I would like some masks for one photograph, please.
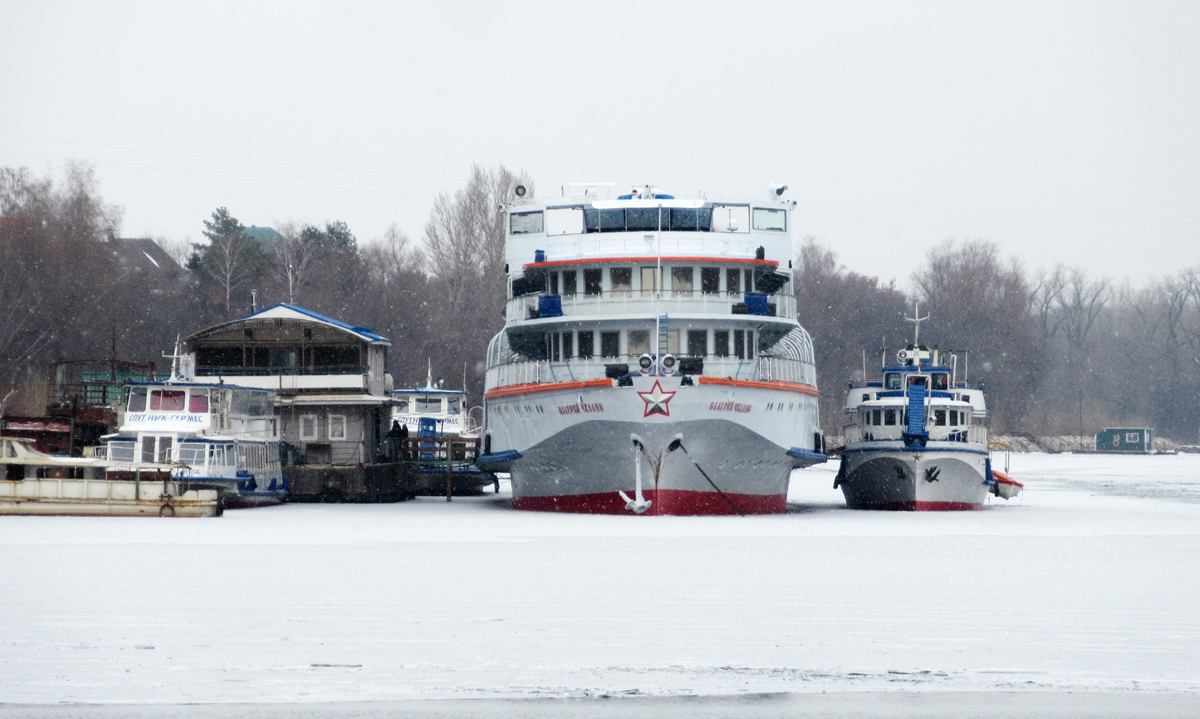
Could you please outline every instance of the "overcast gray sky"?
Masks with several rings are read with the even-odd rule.
[[[1200,261],[1200,3],[1074,3],[618,3],[68,3],[7,1],[0,16],[0,163],[59,173],[67,158],[90,160],[98,171],[103,196],[125,206],[124,234],[201,239],[202,221],[221,205],[247,224],[344,219],[363,242],[378,236],[393,222],[419,240],[434,196],[462,185],[473,162],[528,170],[543,196],[575,181],[652,184],[677,194],[765,194],[768,181],[785,181],[798,205],[795,230],[833,247],[847,268],[906,284],[928,249],[948,238],[989,238],[1033,269],[1062,262],[1135,283]]]

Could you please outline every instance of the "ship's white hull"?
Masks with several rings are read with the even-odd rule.
[[[884,442],[874,442],[856,448],[852,444],[843,453],[836,486],[841,488],[849,508],[920,511],[967,510],[982,509],[991,490],[987,453],[983,447],[949,442],[950,448],[929,446],[919,449],[904,449],[898,441],[895,447],[882,446]]]
[[[635,377],[633,387],[613,387],[607,383],[498,397],[489,400],[489,428],[493,453],[516,452],[510,466],[515,508],[564,512],[629,513],[628,498],[636,499],[637,477],[641,474],[642,498],[650,502],[645,514],[737,514],[784,512],[791,469],[820,461],[815,390],[803,386],[761,383],[681,385],[679,377]]]

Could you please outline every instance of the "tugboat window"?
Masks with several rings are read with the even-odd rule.
[[[153,411],[184,411],[184,398],[185,392],[180,390],[155,390],[151,392],[150,403],[150,409]]]
[[[897,373],[888,373],[885,378],[885,388],[889,390],[897,390],[901,389],[902,383],[902,376]]]
[[[884,425],[896,425],[896,411],[893,409],[886,409],[884,412]]]
[[[872,423],[877,426],[881,424],[881,416],[882,412],[879,408],[872,411]]]
[[[932,375],[932,390],[946,390],[948,386],[947,374],[943,373],[936,373]]]
[[[510,230],[513,235],[542,233],[543,229],[543,212],[516,213],[510,215]]]
[[[209,396],[207,390],[192,390],[189,399],[188,411],[191,413],[207,413],[209,410]]]
[[[461,413],[462,405],[462,399],[457,397],[448,398],[448,414],[457,414]]]
[[[956,410],[949,410],[949,422],[950,426],[958,426],[959,422],[959,412]]]
[[[936,409],[934,412],[934,422],[935,426],[946,426],[947,423],[946,410],[942,409]]]
[[[129,412],[140,412],[145,411],[147,403],[147,389],[131,389],[128,407]]]

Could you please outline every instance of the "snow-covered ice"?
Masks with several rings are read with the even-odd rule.
[[[393,505],[297,505],[228,512],[218,520],[0,517],[0,702],[11,704],[308,702],[659,695],[732,695],[763,692],[986,692],[1044,690],[1200,693],[1200,455],[1156,456],[1040,455],[1012,455],[1011,473],[1027,487],[1021,499],[968,513],[883,513],[847,511],[832,484],[836,464],[794,473],[788,515],[751,517],[623,517],[546,514],[511,511],[506,493],[447,502],[431,497]]]

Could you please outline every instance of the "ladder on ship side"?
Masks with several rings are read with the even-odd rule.
[[[658,326],[657,354],[656,359],[660,358],[667,353],[669,343],[668,340],[669,335],[668,330],[669,319],[667,314],[664,314],[659,317]]]

